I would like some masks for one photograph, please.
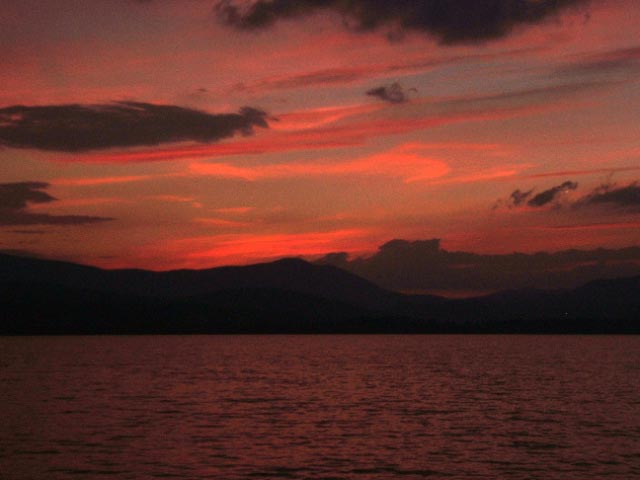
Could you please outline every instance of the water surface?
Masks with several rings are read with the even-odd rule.
[[[640,479],[640,337],[590,336],[399,336],[176,336],[0,338],[0,470],[3,479],[51,480],[72,478],[287,479],[451,478],[498,479]]]

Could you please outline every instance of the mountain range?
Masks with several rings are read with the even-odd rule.
[[[160,272],[141,270],[106,270],[72,263],[0,254],[0,335],[38,334],[120,334],[267,333],[640,333],[640,276],[592,281],[578,288],[559,290],[510,290],[476,298],[452,299],[429,295],[407,295],[384,289],[369,281],[332,265],[310,263],[300,259],[288,259],[246,266]]]

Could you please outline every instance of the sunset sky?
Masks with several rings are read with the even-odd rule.
[[[367,256],[392,239],[422,240],[438,238],[444,250],[483,253],[502,253],[626,247],[640,245],[640,4],[637,0],[524,0],[326,1],[260,0],[256,2],[201,0],[0,0],[0,248],[106,267],[139,267],[160,270],[251,263],[290,255],[314,258],[333,252]]]

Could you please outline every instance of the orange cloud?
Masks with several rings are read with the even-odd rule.
[[[60,178],[52,180],[51,184],[58,186],[89,186],[111,184],[126,183],[150,180],[157,178],[161,175],[136,175],[134,176],[101,177],[87,178]]]
[[[635,229],[640,228],[640,222],[604,222],[602,223],[597,223],[581,224],[569,225],[549,226],[531,227],[543,230],[549,230],[553,231],[562,230],[593,230],[626,229]]]
[[[253,235],[234,236],[228,239],[219,239],[213,247],[187,253],[186,258],[196,259],[228,257],[239,258],[273,258],[285,255],[289,256],[304,255],[319,255],[331,250],[337,245],[341,245],[341,250],[346,247],[349,251],[360,250],[363,246],[353,243],[353,239],[366,237],[367,231],[360,229],[346,229],[329,232],[315,232],[295,234]]]
[[[249,181],[268,179],[310,176],[346,176],[351,175],[384,176],[400,178],[407,183],[432,179],[441,177],[447,174],[450,170],[447,164],[443,161],[425,156],[423,152],[424,148],[418,144],[412,144],[383,153],[351,161],[326,163],[296,163],[261,165],[246,167],[241,167],[223,163],[192,163],[189,168],[190,172],[200,175],[208,175],[229,178],[237,178]]]
[[[640,166],[634,166],[630,167],[621,167],[599,168],[594,169],[572,170],[564,170],[548,172],[545,172],[523,176],[522,178],[539,178],[560,176],[562,177],[580,175],[605,174],[609,174],[617,172],[631,171],[640,170]]]
[[[165,194],[163,195],[152,195],[145,197],[151,200],[155,200],[159,201],[179,203],[187,203],[196,201],[193,197],[181,196],[179,195]]]
[[[278,258],[296,256],[320,256],[333,251],[342,251],[357,254],[374,250],[381,239],[365,229],[343,229],[334,231],[295,233],[260,234],[229,234],[190,238],[168,241],[160,244],[156,243],[130,252],[129,260],[114,261],[107,259],[99,262],[102,266],[111,268],[133,266],[159,270],[179,268],[204,268],[234,264],[246,264],[274,260]]]
[[[216,212],[225,215],[243,215],[248,213],[255,209],[253,207],[244,206],[240,207],[233,207],[219,208],[213,210]]]
[[[213,226],[220,227],[239,228],[244,227],[248,227],[252,225],[250,222],[242,222],[226,219],[217,218],[211,217],[205,218],[198,218],[194,219],[195,222],[200,224]]]
[[[500,165],[493,167],[484,168],[484,169],[463,174],[455,173],[448,177],[430,182],[432,184],[438,185],[451,184],[457,184],[472,183],[493,180],[498,180],[510,178],[516,176],[522,171],[530,167],[530,164],[510,164],[508,165]]]
[[[374,112],[383,109],[384,105],[368,104],[358,104],[360,105],[340,106],[332,106],[291,112],[277,115],[276,120],[270,123],[270,129],[277,131],[292,131],[312,129],[327,125],[352,116]]]

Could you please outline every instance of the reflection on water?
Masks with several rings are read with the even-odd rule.
[[[0,338],[0,476],[4,479],[130,478],[301,479],[437,478],[526,479],[628,479],[640,477],[640,337],[456,336],[150,336],[146,337],[62,337]]]

